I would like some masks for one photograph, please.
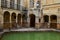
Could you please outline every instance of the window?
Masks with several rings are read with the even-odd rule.
[[[20,0],[17,0],[17,9],[20,10]]]
[[[1,7],[7,8],[7,0],[1,0]]]
[[[30,0],[30,7],[34,7],[34,0]]]
[[[38,8],[40,8],[40,1],[37,1],[36,6]]]
[[[10,0],[10,8],[14,9],[15,1],[16,0]]]

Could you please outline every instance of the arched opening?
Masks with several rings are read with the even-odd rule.
[[[26,27],[26,21],[27,23],[26,15],[24,13],[22,16],[22,26],[25,27]]]
[[[35,27],[35,15],[34,14],[30,14],[30,27]]]
[[[17,20],[18,26],[19,27],[21,27],[21,14],[18,14]]]
[[[43,26],[44,24],[44,28],[48,28],[49,18],[49,16],[48,15],[44,15],[43,17],[44,21]]]
[[[3,16],[4,28],[7,29],[10,27],[10,13],[7,11],[5,11]]]
[[[49,22],[49,16],[48,15],[44,15],[44,22]]]
[[[16,22],[16,13],[12,13],[11,17],[12,27],[12,28],[16,28],[17,27]]]
[[[50,25],[50,28],[57,28],[57,16],[55,15],[51,15],[50,18],[50,23],[51,21]]]

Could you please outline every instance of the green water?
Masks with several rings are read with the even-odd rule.
[[[1,39],[2,40],[60,40],[60,33],[58,32],[12,32],[8,33],[4,33],[4,34]]]

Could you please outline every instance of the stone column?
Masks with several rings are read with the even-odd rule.
[[[39,17],[37,17],[39,16],[35,17],[35,28],[39,28],[40,27],[39,24]]]
[[[7,7],[10,8],[10,0],[7,0],[7,4],[8,2]]]
[[[49,19],[48,28],[50,28],[50,16],[49,14]]]
[[[1,7],[1,0],[0,1],[0,9]]]
[[[18,23],[17,16],[18,18],[18,14],[16,14],[16,27]]]
[[[57,29],[60,29],[60,16],[57,16]]]
[[[12,28],[12,26],[11,23],[12,25],[11,18],[11,12],[10,14],[10,28]]]
[[[27,27],[30,27],[30,19],[28,15],[27,20]]]
[[[41,16],[40,20],[41,18],[40,25],[40,29],[43,25],[44,21],[42,14]]]
[[[3,28],[3,11],[0,7],[0,28]]]
[[[13,0],[15,1],[14,4],[14,9],[18,8],[17,7],[16,3],[17,5],[17,0]]]
[[[0,28],[3,28],[3,9],[1,7],[1,0],[0,1]]]

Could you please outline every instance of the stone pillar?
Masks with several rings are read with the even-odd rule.
[[[30,27],[30,19],[28,15],[27,20],[27,27]]]
[[[29,17],[30,13],[30,10],[28,10],[27,17],[28,15],[27,20],[27,26],[30,27],[30,15]]]
[[[16,3],[17,5],[17,0],[13,0],[15,1],[14,4],[15,2],[14,7],[15,10],[17,7]]]
[[[18,17],[16,13],[16,27],[18,23],[17,17]]]
[[[40,19],[41,19],[40,25],[40,29],[41,28],[44,22],[43,17],[42,15]]]
[[[1,0],[0,1],[0,9],[1,7]]]
[[[50,28],[50,16],[49,14],[49,19],[48,28]]]
[[[60,29],[60,16],[57,16],[57,29]]]
[[[10,0],[7,0],[7,4],[8,2],[7,7],[10,8]]]
[[[39,24],[39,17],[35,17],[35,28],[39,28],[40,27]]]
[[[12,25],[11,18],[11,12],[10,14],[10,28],[12,28],[12,26],[11,23]]]
[[[0,28],[3,28],[3,11],[0,7]]]

